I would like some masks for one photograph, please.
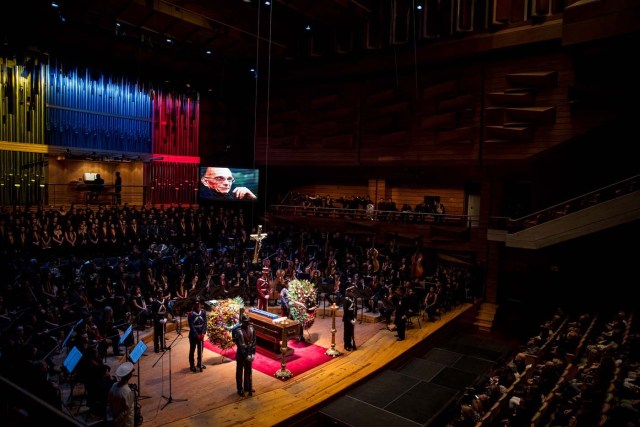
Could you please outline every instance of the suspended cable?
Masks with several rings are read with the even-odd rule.
[[[254,120],[253,143],[253,161],[252,166],[255,170],[256,166],[256,151],[257,129],[258,103],[258,92],[259,86],[260,64],[259,60],[260,52],[260,22],[261,2],[258,2],[257,17],[257,26],[256,49],[256,59],[254,75],[255,84],[254,103]],[[253,212],[252,216],[252,229],[254,226],[255,216],[255,212]]]
[[[263,212],[266,216],[267,211],[268,193],[269,147],[269,143],[270,85],[271,60],[272,46],[272,25],[273,9],[274,3],[271,3],[269,11],[268,59],[267,61],[266,94],[265,146],[264,179],[264,199]],[[254,120],[253,151],[253,168],[256,169],[257,143],[257,129],[258,107],[259,82],[260,72],[260,20],[261,6],[259,2],[258,6],[257,25],[256,51],[255,82]]]
[[[417,45],[416,16],[416,12],[415,14],[416,9],[415,0],[413,0],[412,3],[413,30],[413,34],[414,56],[414,62],[415,82],[416,100],[418,97],[418,76],[417,53]]]
[[[271,64],[272,44],[272,19],[274,2],[272,2],[269,11],[269,26],[268,49],[268,61],[267,88],[266,111],[266,135],[265,158],[265,175],[264,186],[265,190],[264,201],[264,210],[265,216],[267,211],[268,191],[268,185],[267,187],[268,179],[269,143],[269,131],[270,99]]]

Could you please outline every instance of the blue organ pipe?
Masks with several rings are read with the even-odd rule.
[[[48,89],[50,109],[56,112],[48,115],[49,119],[47,126],[50,130],[51,144],[105,151],[148,153],[151,149],[151,138],[150,129],[152,104],[149,95],[141,92],[137,86],[125,80],[116,81],[102,76],[98,79],[92,79],[88,71],[81,75],[78,70],[65,74],[60,69],[51,70],[52,84]],[[52,131],[57,127],[59,128],[58,136]]]

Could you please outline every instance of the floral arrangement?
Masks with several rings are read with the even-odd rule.
[[[304,329],[309,329],[314,323],[316,312],[317,290],[314,284],[305,279],[303,280],[293,279],[288,284],[288,293],[290,301],[290,317],[294,320],[299,321]]]
[[[241,297],[236,297],[231,299],[218,300],[211,305],[211,310],[208,314],[207,319],[207,332],[209,341],[223,350],[231,348],[234,344],[232,336],[233,327],[239,323],[239,317],[240,311],[245,307]]]

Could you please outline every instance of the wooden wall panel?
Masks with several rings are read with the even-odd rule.
[[[490,63],[486,69],[485,92],[486,100],[485,105],[494,110],[487,110],[487,117],[491,117],[492,125],[501,108],[493,104],[490,94],[519,90],[518,85],[509,80],[509,76],[520,73],[524,74],[531,73],[554,72],[557,76],[556,82],[550,87],[531,87],[521,89],[532,91],[535,108],[553,108],[554,112],[553,122],[545,122],[524,124],[530,133],[530,140],[512,140],[492,141],[491,132],[487,132],[487,141],[484,145],[483,158],[489,163],[494,164],[500,162],[516,160],[523,160],[556,146],[586,131],[593,123],[576,126],[576,122],[569,105],[567,94],[575,79],[572,64],[569,57],[563,54],[541,54],[537,57],[531,57],[516,59],[507,59]]]
[[[72,203],[84,203],[83,194],[72,190],[72,182],[82,180],[85,172],[99,173],[105,181],[105,185],[114,185],[115,171],[120,171],[123,183],[122,202],[132,205],[139,206],[143,204],[143,162],[122,163],[110,162],[96,162],[77,160],[58,160],[50,157],[48,166],[49,180],[49,199],[51,204],[59,205],[61,204],[68,205]]]

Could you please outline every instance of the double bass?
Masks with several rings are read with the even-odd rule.
[[[380,268],[380,266],[378,258],[379,254],[378,250],[374,247],[373,247],[368,250],[368,256],[370,259],[372,263],[373,267],[373,272],[378,272]]]
[[[276,272],[276,278],[272,281],[272,285],[270,291],[270,299],[276,300],[280,297],[280,292],[285,285],[288,281],[285,275],[285,270],[279,268]]]
[[[419,251],[417,251],[412,257],[412,274],[414,278],[420,278],[422,277],[424,273],[424,269],[422,264],[423,258],[423,254]]]

